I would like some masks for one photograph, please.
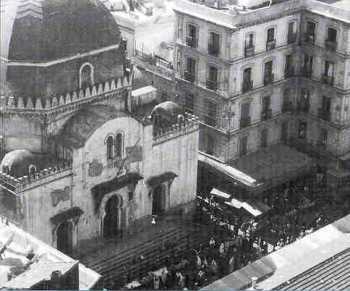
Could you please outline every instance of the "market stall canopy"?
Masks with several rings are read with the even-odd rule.
[[[231,198],[231,195],[230,195],[219,190],[215,188],[214,187],[210,193],[212,195],[216,197],[217,197],[227,200]]]
[[[262,189],[267,187],[271,188],[279,185],[303,175],[304,175],[311,171],[313,164],[312,159],[307,155],[285,145],[280,144],[262,149],[257,152],[242,157],[229,163],[230,166],[234,168],[255,180],[264,184]]]
[[[270,210],[270,207],[260,202],[255,202],[253,201],[249,202],[241,201],[237,199],[233,198],[230,202],[225,202],[225,204],[231,207],[233,207],[237,209],[242,209],[247,212],[251,215],[255,217],[261,216],[263,214]]]
[[[259,187],[259,185],[255,179],[241,171],[227,164],[221,162],[201,152],[199,152],[198,156],[198,160],[199,162],[224,175],[230,179],[234,182],[237,182],[246,186],[250,188],[255,188]]]

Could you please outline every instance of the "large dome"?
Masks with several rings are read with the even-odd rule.
[[[97,0],[1,0],[1,59],[11,61],[44,62],[70,56],[80,53],[88,52],[102,47],[106,47],[120,42],[120,32],[116,23],[113,17],[103,3]]]
[[[11,94],[26,97],[55,95],[78,89],[79,80],[76,74],[83,62],[90,62],[95,68],[95,82],[103,82],[109,78],[116,78],[115,72],[118,65],[122,65],[121,36],[119,28],[104,2],[97,0],[0,0],[1,8],[1,30],[0,53],[1,59],[0,84],[1,94]],[[97,54],[104,55],[104,59],[96,58]],[[107,63],[108,58],[111,62]]]

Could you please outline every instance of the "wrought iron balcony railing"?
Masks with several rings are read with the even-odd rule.
[[[333,76],[323,75],[322,78],[322,82],[329,85],[333,86],[334,84],[334,78]]]
[[[311,44],[314,44],[315,42],[315,36],[314,34],[306,33],[304,35],[304,42]]]
[[[217,81],[209,80],[207,80],[206,83],[206,88],[211,90],[216,91],[218,89],[218,85]]]
[[[185,71],[184,74],[184,79],[188,81],[193,83],[195,80],[195,74],[192,72]]]
[[[215,57],[219,56],[220,52],[220,49],[218,45],[208,44],[208,54],[213,56],[217,56]]]
[[[311,78],[312,76],[312,68],[302,67],[301,70],[301,76],[308,78]]]
[[[246,127],[250,126],[251,122],[251,117],[243,117],[245,118],[241,118],[240,121],[240,129],[242,129]]]
[[[287,40],[288,44],[290,44],[295,43],[297,38],[297,34],[295,33],[290,33],[292,34],[288,34]]]
[[[290,112],[294,110],[294,107],[292,102],[288,101],[284,101],[282,105],[282,111],[283,113],[288,112]]]
[[[255,53],[255,46],[248,46],[246,47],[245,48],[245,57],[249,57],[254,55]]]
[[[318,111],[318,116],[319,118],[324,120],[326,121],[330,121],[331,117],[331,115],[330,111],[328,111],[322,108],[319,108]]]
[[[193,48],[197,48],[198,46],[198,39],[196,38],[190,37],[186,37],[186,45]]]
[[[262,111],[261,114],[261,120],[268,120],[272,118],[272,109],[266,109]]]
[[[251,80],[244,80],[242,84],[242,93],[248,92],[249,91],[253,89],[253,81]]]
[[[274,49],[276,46],[276,40],[270,40],[272,41],[267,41],[266,46],[266,50],[268,51]]]
[[[265,86],[273,83],[274,81],[274,74],[272,73],[270,74],[268,74],[264,76],[264,84]]]
[[[326,49],[333,51],[336,51],[337,47],[337,42],[335,41],[327,40],[326,39],[325,44]]]
[[[295,70],[293,66],[288,66],[287,68],[286,66],[285,73],[285,78],[289,78],[295,76]]]

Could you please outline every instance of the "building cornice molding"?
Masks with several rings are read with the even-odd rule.
[[[119,44],[114,44],[116,45],[113,45],[98,49],[89,52],[83,53],[79,53],[75,55],[58,59],[52,61],[42,62],[18,61],[15,61],[9,60],[3,57],[1,57],[1,63],[5,64],[8,66],[14,66],[35,67],[47,67],[63,63],[74,60],[96,55],[101,53],[106,52],[117,49],[119,48]]]

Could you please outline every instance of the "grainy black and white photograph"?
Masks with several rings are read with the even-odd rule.
[[[350,290],[350,0],[0,0],[1,33],[0,40],[0,290],[182,290],[221,291],[242,290],[335,291]]]

